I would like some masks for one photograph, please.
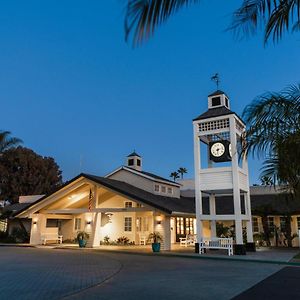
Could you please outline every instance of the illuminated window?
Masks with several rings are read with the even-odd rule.
[[[132,217],[125,217],[124,220],[124,231],[127,232],[131,232],[132,230]]]
[[[131,208],[132,206],[132,202],[130,201],[126,201],[125,204],[125,208]]]
[[[143,231],[142,230],[142,217],[137,217],[136,220],[136,228],[137,232]]]
[[[81,218],[75,218],[75,227],[74,225],[75,230],[81,230]]]
[[[180,217],[176,218],[176,233],[180,235],[183,235],[184,233],[184,218]]]
[[[300,229],[300,217],[297,217],[297,227],[299,231]]]

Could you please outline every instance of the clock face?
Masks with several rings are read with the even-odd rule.
[[[225,147],[222,143],[218,142],[217,142],[212,145],[210,150],[212,155],[215,157],[221,157],[225,152]]]

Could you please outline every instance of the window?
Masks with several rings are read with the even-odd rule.
[[[299,231],[300,229],[300,217],[297,217],[297,227]]]
[[[134,159],[129,159],[128,162],[128,166],[133,166],[134,164]]]
[[[131,201],[126,201],[125,204],[125,208],[131,208],[133,206]]]
[[[221,97],[216,97],[212,98],[212,106],[217,106],[221,104]]]
[[[138,203],[136,203],[136,207],[139,208],[143,207],[142,206],[142,204]]]
[[[225,104],[227,108],[228,106],[228,98],[225,98]]]
[[[137,217],[136,220],[136,231],[139,232],[142,230],[142,217]]]
[[[81,218],[75,218],[75,230],[81,230]]]
[[[259,232],[258,218],[254,217],[252,219],[253,232]]]
[[[274,224],[274,217],[268,217],[268,225],[271,232],[274,232],[275,227]]]
[[[184,219],[186,220],[186,234],[194,234],[194,219],[192,218],[188,218]]]
[[[124,220],[124,231],[127,232],[131,232],[132,230],[132,217],[125,217]]]
[[[155,192],[159,192],[160,188],[159,190],[159,185],[155,184],[154,188]]]
[[[2,219],[4,220],[0,220],[0,232],[6,232],[7,228],[7,219]]]
[[[143,227],[143,231],[149,231],[149,217],[143,217],[143,225],[142,223]]]
[[[180,217],[177,217],[176,220],[176,233],[180,235],[183,235],[184,233],[184,218]]]
[[[286,218],[284,217],[280,217],[280,230],[283,232],[287,231],[286,230]]]
[[[168,187],[168,193],[171,194],[173,193],[173,189],[170,187]]]
[[[137,159],[137,166],[141,166],[141,160],[139,159]]]
[[[166,187],[164,186],[161,187],[161,192],[164,193],[166,193]]]

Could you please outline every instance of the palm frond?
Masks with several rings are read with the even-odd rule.
[[[232,24],[229,28],[238,36],[248,36],[255,33],[264,26],[264,37],[265,43],[272,37],[274,43],[282,38],[283,34],[291,29],[294,31],[299,29],[300,15],[300,0],[244,0],[240,8],[234,12]]]
[[[143,41],[148,39],[154,34],[154,30],[160,25],[166,21],[171,15],[175,13],[180,9],[189,5],[199,2],[201,0],[128,0],[126,11],[124,28],[125,26],[125,37],[127,41],[131,33],[133,36],[133,44],[136,45],[140,44]]]

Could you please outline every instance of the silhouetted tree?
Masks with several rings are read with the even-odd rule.
[[[7,131],[0,131],[0,154],[7,150],[11,148],[13,148],[17,146],[22,143],[22,140],[18,138],[14,137],[11,137],[11,132]]]
[[[46,194],[53,192],[56,189],[62,184],[62,179],[61,172],[58,166],[52,157],[42,157],[31,150],[20,146],[19,147],[7,150],[0,157],[0,197],[3,199],[7,199],[14,203],[18,201],[18,197],[21,195]]]
[[[180,167],[177,172],[181,175],[181,179],[183,179],[184,174],[188,173],[187,172],[187,169],[183,167]]]
[[[172,177],[175,182],[177,178],[178,180],[179,176],[178,172],[174,171],[176,172],[172,172],[170,175],[171,179]]]

